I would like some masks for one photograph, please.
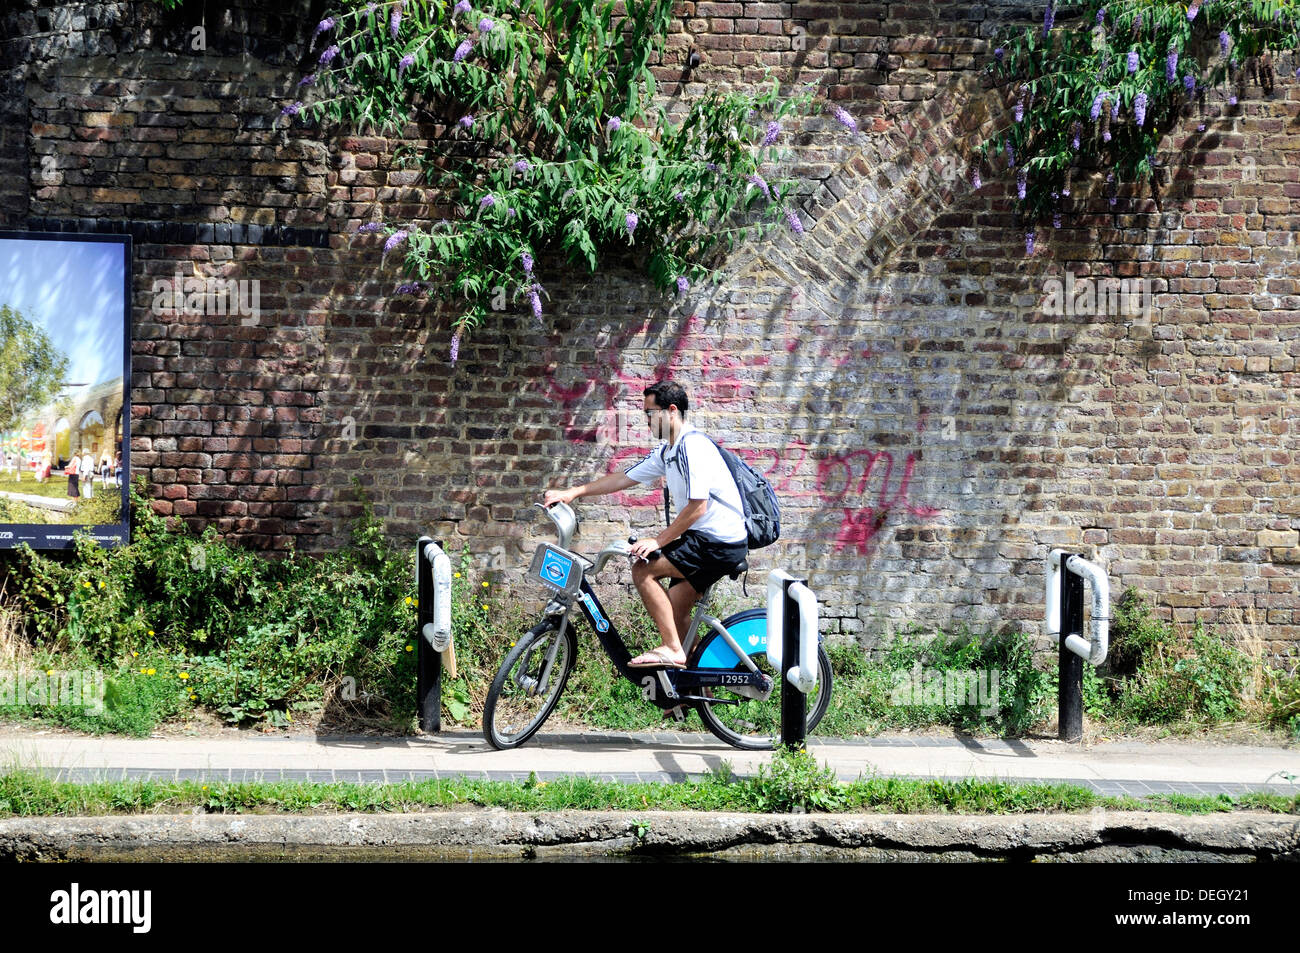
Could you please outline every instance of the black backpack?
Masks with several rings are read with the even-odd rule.
[[[743,509],[742,516],[748,536],[747,545],[752,550],[769,546],[779,538],[780,532],[779,506],[775,492],[768,481],[732,452],[720,446],[705,434],[700,433],[717,448],[738,489]],[[664,494],[666,522],[671,523],[669,511],[669,494],[665,485]],[[712,492],[711,497],[730,509],[735,508]],[[676,463],[684,472],[685,464],[680,453]]]

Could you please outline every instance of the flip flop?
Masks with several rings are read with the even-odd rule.
[[[669,650],[662,646],[636,657],[627,663],[629,668],[686,668],[686,662],[678,662],[671,658]]]

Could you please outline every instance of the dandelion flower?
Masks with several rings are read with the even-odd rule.
[[[187,672],[182,672],[178,674],[178,678],[182,680],[188,680],[189,676]]]
[[[482,583],[482,587],[485,588],[489,588],[489,582],[485,581],[483,582]]]
[[[149,668],[147,672],[148,675],[152,675],[156,674],[156,669],[152,668]]]
[[[409,645],[405,645],[405,652],[409,652],[413,651],[413,646]]]

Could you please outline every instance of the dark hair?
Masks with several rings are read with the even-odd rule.
[[[685,389],[674,381],[661,381],[645,389],[643,395],[653,395],[657,406],[665,409],[672,405],[676,405],[680,412],[682,419],[685,420],[688,409],[688,398]]]

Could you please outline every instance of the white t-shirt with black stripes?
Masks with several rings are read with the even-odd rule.
[[[666,475],[672,515],[675,520],[687,500],[710,500],[706,511],[690,528],[713,540],[728,543],[745,542],[749,538],[744,524],[742,504],[737,486],[716,446],[692,425],[684,425],[675,443],[670,446],[664,440],[643,460],[624,471],[639,483],[648,484]]]

